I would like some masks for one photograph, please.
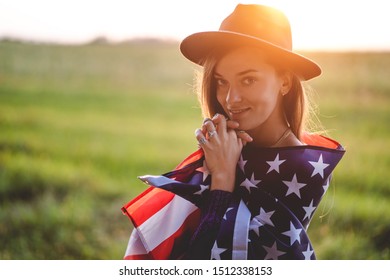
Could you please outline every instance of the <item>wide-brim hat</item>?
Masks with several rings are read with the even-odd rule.
[[[181,42],[180,49],[183,55],[188,59],[196,64],[203,65],[206,58],[213,54],[220,53],[235,47],[246,46],[252,46],[259,47],[268,56],[279,65],[294,73],[302,80],[309,80],[321,74],[321,69],[317,63],[299,54],[292,51],[292,39],[290,23],[284,13],[274,8],[261,5],[247,5],[239,4],[235,9],[222,23],[218,31],[211,31],[195,33],[187,37]]]

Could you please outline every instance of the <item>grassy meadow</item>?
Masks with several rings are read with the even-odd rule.
[[[196,97],[193,92],[193,65],[182,57],[176,43],[145,41],[113,45],[101,44],[70,46],[2,41],[0,45],[0,259],[122,259],[131,228],[130,222],[121,212],[120,207],[147,187],[135,177],[145,174],[161,174],[171,169],[198,146],[192,133],[202,120]],[[348,151],[333,175],[334,179],[312,222],[309,232],[319,259],[390,259],[390,78],[390,53],[310,53],[310,57],[319,62],[324,70],[323,75],[307,84],[312,90],[311,94],[318,107],[318,116],[330,136],[340,141]]]

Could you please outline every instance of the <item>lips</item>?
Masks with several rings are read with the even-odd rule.
[[[232,114],[233,118],[235,116],[237,116],[249,110],[249,108],[239,108],[235,109],[230,109],[228,110],[231,116]]]

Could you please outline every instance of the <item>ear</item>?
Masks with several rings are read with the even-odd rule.
[[[288,72],[286,71],[282,73],[280,77],[281,77],[281,81],[280,92],[282,95],[283,96],[287,94],[290,90],[292,86],[293,76],[294,75],[290,72]]]

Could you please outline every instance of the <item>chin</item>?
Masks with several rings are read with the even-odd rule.
[[[240,124],[239,129],[239,130],[250,131],[251,131],[255,130],[263,125],[263,122],[255,122],[257,123],[249,122],[242,121],[238,123]]]
[[[239,130],[250,131],[256,128],[257,127],[259,126],[257,126],[248,124],[244,122],[239,122]]]

